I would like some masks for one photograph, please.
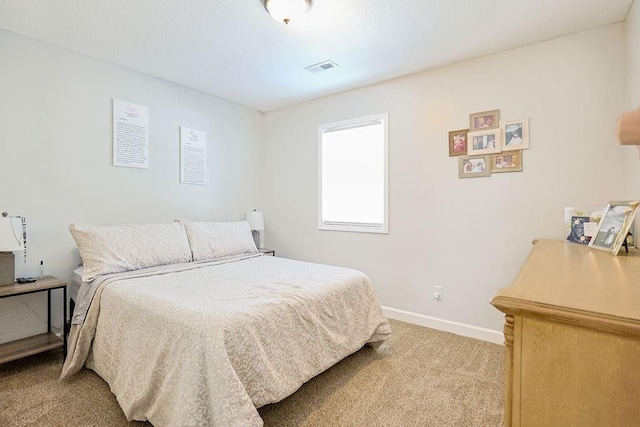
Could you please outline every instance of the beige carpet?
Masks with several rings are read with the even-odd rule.
[[[259,411],[267,426],[497,426],[501,424],[503,405],[503,347],[497,345],[392,320],[393,336],[379,349],[365,347],[304,385],[293,395],[279,403],[263,407]],[[92,371],[85,369],[68,382],[57,381],[61,368],[61,352],[50,352],[0,366],[0,426],[118,426],[151,425],[147,423],[127,422],[107,384]]]

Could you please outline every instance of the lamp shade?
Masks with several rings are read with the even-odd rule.
[[[0,217],[0,252],[10,252],[22,250],[21,233],[20,228],[15,229],[12,222],[12,218],[6,217]]]
[[[311,0],[263,0],[264,6],[274,19],[280,22],[288,25],[291,22],[300,20],[308,11],[311,7]]]
[[[247,212],[246,216],[246,220],[249,224],[252,231],[257,230],[264,230],[264,223],[263,212],[253,211]]]

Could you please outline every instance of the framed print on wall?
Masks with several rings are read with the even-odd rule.
[[[467,155],[467,136],[469,129],[460,130],[454,131],[449,132],[449,157]]]
[[[459,178],[466,178],[484,177],[492,175],[488,164],[490,160],[489,156],[467,156],[465,157],[459,157],[459,169],[458,174]]]
[[[470,114],[470,131],[472,132],[481,130],[496,129],[500,129],[500,110],[491,110],[482,112]]]
[[[631,202],[611,201],[606,208],[597,230],[594,236],[589,243],[589,247],[610,252],[615,256],[624,242],[636,214],[639,202],[635,201]]]
[[[517,172],[522,171],[522,151],[513,151],[515,152],[501,153],[491,155],[491,173],[513,172]]]
[[[503,143],[502,150],[505,151],[520,150],[529,149],[529,118],[512,121],[502,123],[502,139]]]
[[[468,135],[468,142],[467,155],[478,155],[498,153],[501,152],[501,148],[500,129],[495,129],[493,130],[489,130],[474,132],[470,132]]]

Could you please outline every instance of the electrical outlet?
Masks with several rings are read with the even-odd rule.
[[[433,298],[437,300],[442,300],[442,286],[433,286]]]

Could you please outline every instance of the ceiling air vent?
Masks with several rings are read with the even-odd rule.
[[[323,62],[306,67],[307,68],[304,69],[313,74],[315,74],[329,70],[338,67],[338,65],[332,61],[328,60]]]

